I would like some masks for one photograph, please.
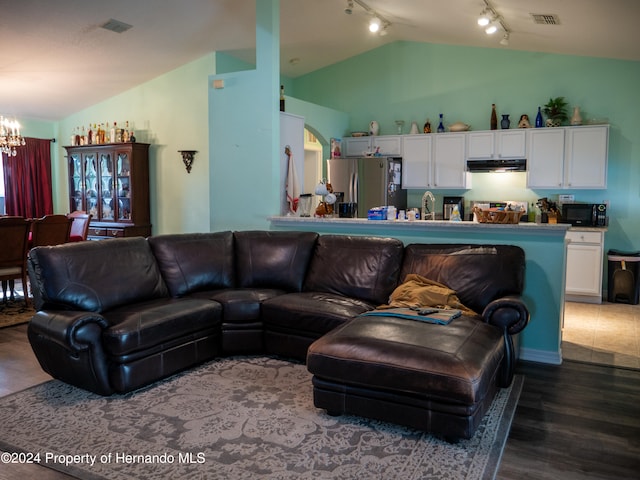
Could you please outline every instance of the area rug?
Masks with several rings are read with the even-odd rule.
[[[313,406],[311,376],[304,365],[269,357],[241,357],[217,360],[149,387],[122,396],[102,397],[54,380],[0,399],[0,450],[38,457],[41,465],[84,479],[280,479],[378,479],[382,480],[463,479],[491,479],[495,477],[524,379],[518,375],[510,388],[501,390],[473,438],[451,444],[423,432],[353,416],[332,417]]]
[[[15,300],[9,300],[5,303],[0,298],[0,328],[11,326],[28,322],[35,313],[35,311],[30,302],[28,307],[25,307],[24,298],[16,296]]]

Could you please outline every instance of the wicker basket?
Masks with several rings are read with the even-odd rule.
[[[519,223],[522,212],[516,211],[509,211],[493,209],[483,210],[478,207],[474,207],[473,212],[480,223],[509,224],[515,224]]]

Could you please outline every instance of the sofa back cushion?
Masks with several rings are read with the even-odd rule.
[[[310,232],[239,231],[234,233],[235,240],[237,285],[242,288],[276,288],[291,292],[297,292],[301,290],[305,275],[318,237],[318,233]]]
[[[198,291],[235,287],[234,244],[233,233],[229,231],[224,232],[206,233],[172,234],[149,237],[148,241],[157,260],[160,270],[172,297],[179,297]]]
[[[507,245],[416,244],[410,244],[405,249],[405,254],[399,281],[403,282],[407,274],[414,273],[443,284],[455,291],[459,299],[464,305],[481,314],[488,303],[499,297],[509,295],[521,295],[524,284],[525,258],[524,252],[520,247]]]
[[[164,297],[168,297],[168,291],[163,281],[156,261],[146,240],[141,237],[133,237],[91,242],[75,242],[57,246],[37,247],[31,250],[28,257],[28,268],[36,310],[49,309],[68,309],[89,311],[100,313],[122,305]]]
[[[304,291],[312,291],[334,293],[363,300],[377,305],[386,303],[390,294],[396,286],[398,279],[403,256],[403,245],[401,241],[392,238],[339,235],[322,235],[318,240],[304,286]]]

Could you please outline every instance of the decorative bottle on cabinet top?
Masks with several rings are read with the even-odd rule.
[[[443,113],[439,114],[439,124],[437,128],[437,132],[439,133],[443,133],[445,130],[443,122]]]
[[[540,128],[544,126],[541,110],[541,108],[539,105],[535,122],[535,126],[536,128]]]
[[[492,108],[490,122],[490,129],[492,130],[496,130],[497,128],[497,118],[496,105],[492,103]]]

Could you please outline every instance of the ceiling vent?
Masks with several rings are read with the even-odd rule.
[[[127,24],[123,22],[113,19],[111,19],[104,24],[100,27],[116,33],[122,33],[132,28],[132,25]]]
[[[560,21],[558,16],[554,14],[537,14],[531,13],[534,23],[544,25],[559,25]]]

